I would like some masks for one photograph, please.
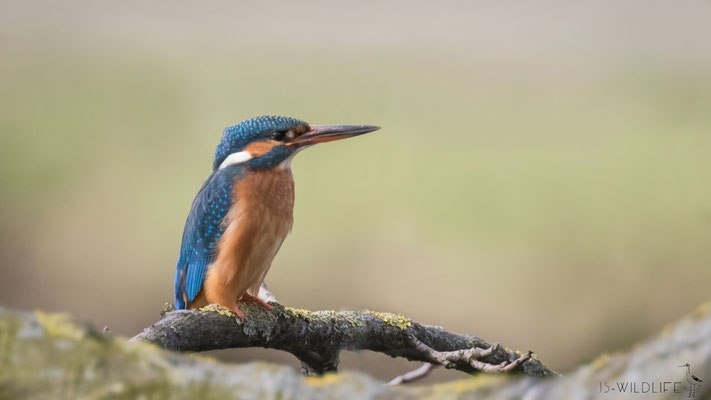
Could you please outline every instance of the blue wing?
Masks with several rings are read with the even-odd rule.
[[[184,228],[181,248],[175,274],[175,309],[187,309],[202,287],[208,267],[216,259],[217,244],[224,231],[223,220],[234,203],[233,192],[235,181],[242,176],[242,168],[238,166],[232,166],[214,171],[203,184],[194,200]]]

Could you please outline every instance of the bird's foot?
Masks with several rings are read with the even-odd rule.
[[[235,305],[232,309],[232,311],[236,314],[238,318],[242,319],[246,318],[245,317],[244,313],[240,310],[238,305]]]
[[[251,302],[256,303],[263,307],[266,310],[271,312],[272,308],[268,303],[256,296],[252,296],[252,295],[245,293],[240,300],[242,302]]]

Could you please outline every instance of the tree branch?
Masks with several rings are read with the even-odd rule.
[[[369,350],[414,361],[425,362],[470,373],[481,371],[492,372],[521,372],[535,376],[546,376],[557,375],[529,353],[522,354],[493,345],[477,337],[455,334],[438,327],[420,324],[400,315],[370,311],[311,311],[289,308],[272,302],[272,311],[266,311],[257,305],[241,303],[241,307],[246,315],[245,319],[236,318],[231,312],[221,307],[211,306],[192,311],[183,310],[166,312],[162,319],[136,336],[131,340],[150,342],[174,351],[191,352],[231,348],[261,347],[286,351],[294,355],[301,361],[303,372],[310,375],[318,375],[331,371],[337,371],[340,350]]]

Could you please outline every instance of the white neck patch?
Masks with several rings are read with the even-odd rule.
[[[308,145],[297,149],[286,159],[282,161],[279,165],[280,168],[284,169],[288,169],[291,167],[291,163],[295,156],[301,151],[307,148],[312,146],[313,145]]]
[[[291,165],[291,163],[296,153],[293,154],[281,162],[278,166],[280,168],[285,169],[289,169]]]
[[[252,158],[252,156],[249,152],[245,151],[233,153],[227,156],[218,169],[222,169],[232,165],[244,163]]]

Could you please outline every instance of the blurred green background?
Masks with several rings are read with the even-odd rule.
[[[14,308],[65,311],[129,337],[155,320],[163,303],[172,299],[172,278],[184,222],[195,192],[210,171],[214,149],[224,127],[263,113],[294,116],[316,124],[347,123],[382,125],[382,130],[360,138],[318,146],[299,155],[293,164],[297,190],[294,226],[266,280],[282,303],[308,309],[364,308],[400,312],[420,321],[534,351],[561,373],[603,351],[621,349],[652,334],[709,298],[711,235],[711,5],[708,1],[472,2],[207,2],[0,2],[0,204],[0,304]],[[343,366],[390,378],[416,365],[370,353],[343,355]],[[217,352],[218,356],[240,361],[261,358],[297,365],[290,356],[269,350]],[[440,371],[439,379],[461,376]]]

